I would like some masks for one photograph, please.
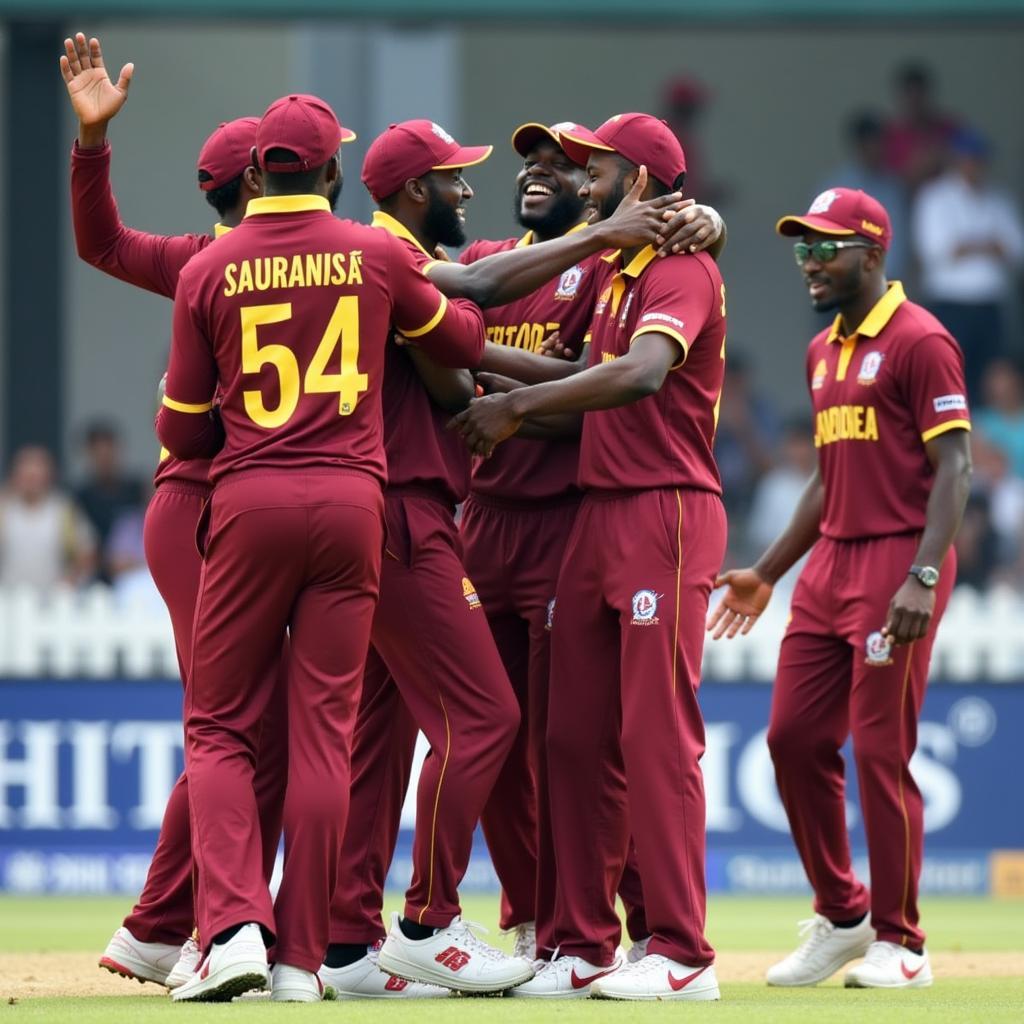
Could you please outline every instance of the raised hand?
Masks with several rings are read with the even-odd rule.
[[[87,40],[83,33],[77,33],[73,39],[68,38],[64,40],[65,55],[60,58],[60,67],[73,109],[79,121],[79,142],[84,146],[101,145],[105,137],[107,124],[118,113],[125,102],[135,66],[129,62],[122,68],[116,84],[111,81],[103,60],[99,40],[95,37]]]
[[[740,633],[744,635],[748,634],[767,605],[774,589],[754,568],[727,571],[716,579],[715,587],[724,585],[728,587],[720,603],[709,616],[706,629],[710,632],[714,630],[713,639],[719,639],[725,636],[730,639]]]
[[[665,231],[664,215],[667,210],[678,211],[694,204],[692,199],[683,200],[681,193],[677,192],[645,201],[640,200],[649,180],[646,166],[640,166],[634,185],[622,200],[612,215],[593,226],[600,229],[609,248],[619,248],[626,249],[654,242]]]

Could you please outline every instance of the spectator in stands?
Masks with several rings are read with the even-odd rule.
[[[705,148],[701,142],[700,122],[709,104],[710,96],[708,89],[698,78],[688,75],[680,75],[666,82],[663,91],[663,106],[665,120],[681,144],[686,155],[686,172],[685,195],[697,198],[698,202],[719,206],[728,199],[729,187],[711,177],[705,156]]]
[[[964,129],[953,138],[954,164],[947,174],[921,188],[913,213],[913,237],[922,275],[922,286],[927,304],[959,342],[965,354],[965,374],[970,398],[977,400],[982,373],[990,360],[1004,354],[1005,307],[1024,259],[1024,230],[1019,209],[1008,194],[988,182],[989,145],[981,135]]]
[[[1024,372],[1019,365],[1010,359],[1002,358],[993,361],[985,368],[981,388],[982,406],[974,412],[973,419],[975,426],[991,444],[1004,454],[1013,475],[1024,480]]]
[[[69,497],[55,488],[55,467],[53,457],[44,447],[26,446],[15,452],[9,478],[0,498],[0,584],[8,586],[21,585],[48,588],[62,582],[76,584],[86,581],[95,570],[97,549],[95,532],[86,518]]]
[[[988,582],[1021,583],[1021,571],[1024,566],[1024,478],[1013,474],[1007,453],[988,439],[979,428],[972,438],[972,460],[974,464],[973,488],[985,497],[988,517],[995,542]]]
[[[109,557],[108,542],[113,525],[119,516],[126,512],[141,511],[143,482],[124,471],[122,464],[121,438],[116,425],[104,420],[89,423],[84,432],[84,453],[88,467],[85,480],[77,490],[76,498],[96,531],[101,554],[100,577],[109,583],[113,575]]]
[[[775,450],[779,439],[779,418],[772,403],[752,389],[750,368],[746,358],[732,349],[727,356],[719,419],[715,442],[715,455],[722,480],[725,505],[731,522],[744,521],[757,480],[774,465]]]
[[[894,82],[898,113],[885,127],[884,149],[886,166],[889,172],[899,177],[911,192],[943,170],[946,162],[948,144],[960,126],[956,118],[939,110],[935,102],[933,75],[925,64],[913,62],[900,67],[895,73]]]
[[[888,211],[893,230],[892,239],[886,259],[887,276],[891,279],[905,280],[908,270],[909,234],[906,229],[907,216],[907,189],[902,179],[887,168],[885,158],[885,127],[881,116],[870,111],[861,111],[851,116],[846,123],[844,133],[848,156],[845,163],[828,175],[819,192],[835,185],[864,191],[879,201]]]
[[[760,553],[776,538],[780,523],[788,522],[807,483],[817,464],[813,425],[806,418],[787,422],[783,432],[778,464],[768,471],[758,480],[754,491],[746,528],[746,540],[752,551]],[[794,580],[807,556],[791,569],[786,578]]]

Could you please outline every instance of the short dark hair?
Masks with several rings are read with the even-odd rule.
[[[312,192],[316,184],[324,164],[306,171],[286,172],[274,172],[264,169],[263,173],[265,188],[269,191],[281,193],[303,194]],[[301,159],[293,150],[276,147],[268,150],[263,156],[263,163],[298,163]]]
[[[659,179],[652,176],[649,179],[649,185],[653,193],[652,199],[676,192],[681,192],[686,178],[686,171],[681,171],[670,186]]]
[[[234,179],[216,188],[204,191],[205,199],[217,212],[222,218],[238,204],[243,177],[240,175]],[[201,169],[198,173],[198,178],[201,183],[212,180],[212,175],[207,171]]]

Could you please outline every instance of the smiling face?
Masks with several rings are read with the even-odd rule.
[[[451,246],[460,246],[466,242],[464,205],[475,194],[463,178],[462,168],[429,172],[421,178],[429,196],[424,218],[424,232],[433,242]]]
[[[814,310],[818,312],[828,312],[839,308],[855,299],[863,291],[865,273],[877,267],[880,250],[876,248],[846,248],[838,251],[834,259],[821,263],[810,256],[801,268]],[[821,241],[830,240],[835,241],[836,237],[808,230],[802,237],[808,245]]]
[[[579,195],[584,201],[584,217],[590,223],[606,219],[611,216],[635,180],[636,168],[613,151],[591,151],[587,164],[585,180],[579,191]]]
[[[525,158],[523,167],[515,179],[515,217],[523,227],[534,230],[543,238],[556,238],[582,219],[583,203],[578,193],[585,177],[585,171],[570,160],[553,140],[543,140],[533,147]]]

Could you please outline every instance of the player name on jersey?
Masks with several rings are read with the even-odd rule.
[[[346,285],[359,285],[363,283],[361,268],[362,250],[347,252],[294,254],[290,256],[276,255],[243,260],[239,263],[229,262],[224,269],[224,293],[226,297],[253,291]]]

